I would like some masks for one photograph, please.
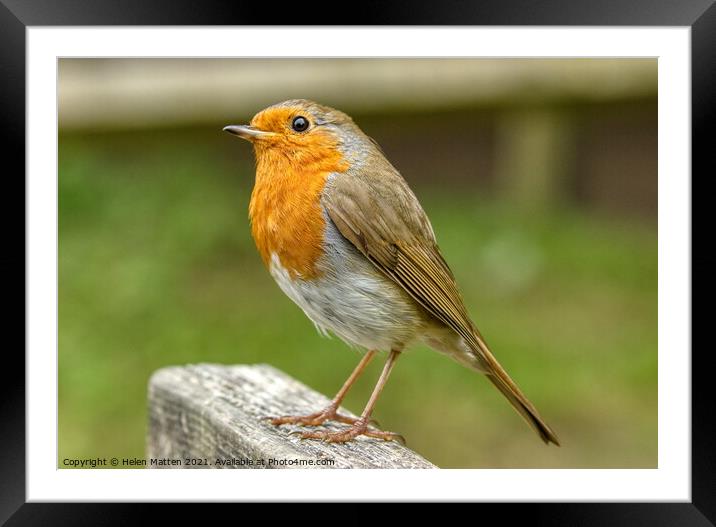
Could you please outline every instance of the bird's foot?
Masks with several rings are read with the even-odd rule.
[[[354,418],[338,413],[337,409],[334,405],[330,405],[323,410],[311,414],[298,416],[283,416],[269,419],[272,425],[294,424],[308,426],[318,426],[329,420],[337,421],[342,423],[354,425],[360,418]]]
[[[355,420],[351,427],[343,431],[330,431],[326,430],[310,432],[295,432],[302,439],[316,439],[331,443],[343,443],[351,441],[357,437],[363,435],[369,437],[390,441],[395,440],[405,445],[405,439],[400,435],[396,433],[378,430],[369,428],[368,420],[361,418]]]

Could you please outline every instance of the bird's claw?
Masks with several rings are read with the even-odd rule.
[[[352,417],[339,413],[335,407],[330,406],[320,411],[305,415],[294,416],[264,417],[263,419],[268,420],[272,425],[279,426],[285,424],[290,424],[308,426],[319,426],[328,421],[336,421],[341,423],[353,425],[361,418]],[[371,419],[369,423],[378,426],[377,421]]]
[[[346,430],[339,431],[319,430],[321,431],[305,432],[301,433],[301,439],[314,439],[319,440],[325,443],[343,443],[351,441],[361,435],[386,441],[397,441],[405,446],[405,441],[404,437],[396,433],[383,431],[369,428],[367,421],[359,420]]]
[[[342,443],[350,441],[361,435],[388,441],[397,441],[405,446],[405,439],[400,434],[378,430],[379,425],[377,420],[351,417],[338,413],[336,407],[330,406],[323,410],[312,414],[297,416],[265,417],[261,419],[268,420],[274,427],[286,424],[309,426],[319,426],[330,420],[350,425],[348,429],[340,431],[325,430],[310,432],[296,430],[289,432],[289,436],[299,436],[300,440],[309,439],[315,439],[327,443]]]

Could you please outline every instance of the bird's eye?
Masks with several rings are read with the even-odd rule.
[[[292,124],[292,129],[297,132],[302,132],[308,129],[309,125],[309,121],[305,117],[299,116],[293,119]]]

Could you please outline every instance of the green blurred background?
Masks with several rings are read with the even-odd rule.
[[[265,106],[289,98],[310,98],[346,111],[377,141],[414,189],[431,219],[441,247],[459,282],[469,310],[497,357],[561,437],[562,448],[545,447],[487,380],[427,348],[415,348],[400,360],[374,412],[383,427],[404,434],[409,446],[442,468],[496,467],[657,467],[657,63],[655,59],[516,60],[494,59],[272,59],[61,59],[59,69],[59,457],[144,457],[147,381],[156,368],[198,362],[233,364],[269,363],[331,397],[360,358],[338,339],[322,339],[299,308],[284,296],[263,267],[249,233],[247,207],[253,182],[253,153],[249,145],[221,132],[223,125],[244,123]],[[383,361],[375,361],[347,397],[344,406],[359,414],[377,378]]]

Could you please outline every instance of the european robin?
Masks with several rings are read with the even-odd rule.
[[[402,350],[420,341],[487,377],[545,442],[559,445],[556,435],[494,357],[466,310],[451,269],[440,253],[430,221],[413,192],[398,171],[387,160],[378,144],[361,130],[346,113],[306,100],[288,100],[269,107],[256,114],[249,125],[227,126],[224,130],[253,143],[256,159],[256,176],[249,207],[252,235],[265,265],[283,292],[299,306],[322,333],[331,332],[350,345],[368,350],[328,407],[310,415],[276,417],[271,422],[276,425],[288,423],[315,426],[332,419],[350,425],[344,431],[306,431],[301,437],[342,443],[363,435],[387,440],[400,439],[400,435],[375,429],[370,421],[373,408]],[[378,351],[389,351],[383,371],[360,418],[354,419],[337,412],[340,402]]]

